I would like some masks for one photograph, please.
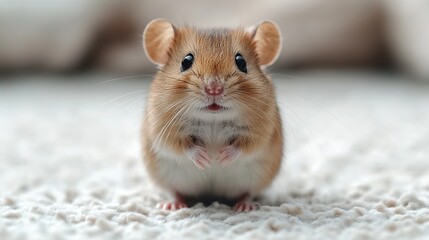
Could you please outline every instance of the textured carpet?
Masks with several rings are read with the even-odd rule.
[[[427,239],[429,232],[429,86],[404,77],[362,72],[309,72],[274,76],[285,125],[287,151],[282,170],[272,187],[259,199],[260,208],[255,212],[237,214],[224,205],[216,203],[206,208],[199,204],[191,208],[172,212],[155,209],[156,202],[168,199],[168,195],[157,190],[147,179],[140,157],[139,140],[140,123],[148,81],[137,78],[127,78],[111,81],[106,76],[30,77],[2,77],[0,84],[0,239],[180,239],[184,238],[213,239]]]

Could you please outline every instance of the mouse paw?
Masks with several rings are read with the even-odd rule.
[[[187,155],[194,163],[198,168],[202,170],[207,167],[210,167],[210,157],[206,149],[200,146],[194,146],[187,151]]]
[[[257,209],[256,203],[255,205],[254,203],[247,201],[240,201],[233,206],[233,210],[236,212],[240,213],[241,212],[247,212],[252,211]]]
[[[175,201],[171,202],[162,202],[157,204],[156,207],[156,208],[166,210],[173,210],[171,211],[177,210],[188,207],[184,202],[180,201]]]
[[[240,151],[237,147],[233,145],[229,145],[221,149],[217,158],[215,159],[220,162],[218,163],[222,166],[225,166],[230,164],[235,160],[236,160],[240,152]]]

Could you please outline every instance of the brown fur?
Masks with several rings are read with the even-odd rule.
[[[162,186],[166,187],[162,180],[155,174],[157,166],[157,157],[153,150],[154,144],[161,142],[180,155],[193,144],[190,136],[183,136],[181,129],[186,122],[180,121],[180,110],[188,104],[185,100],[191,101],[200,95],[204,85],[204,79],[210,76],[221,76],[224,81],[227,98],[234,98],[241,106],[239,110],[243,121],[250,128],[250,133],[237,138],[234,143],[244,154],[263,150],[265,158],[260,160],[265,162],[264,177],[258,188],[262,190],[270,184],[278,172],[282,158],[283,148],[283,141],[281,121],[275,97],[274,88],[271,81],[262,70],[260,66],[271,64],[278,55],[281,40],[277,27],[272,23],[264,22],[251,33],[244,28],[228,29],[199,30],[191,27],[176,28],[162,20],[154,20],[146,29],[144,35],[145,52],[153,62],[163,65],[155,77],[151,87],[143,126],[145,126],[142,136],[145,164],[151,177]],[[237,52],[241,53],[247,61],[248,74],[244,74],[238,71],[233,58]],[[183,58],[187,53],[194,53],[195,61],[190,71],[180,72],[180,65]],[[167,31],[174,29],[174,37],[158,31],[160,27]]]

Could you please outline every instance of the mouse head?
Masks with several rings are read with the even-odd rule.
[[[281,48],[281,36],[278,28],[274,22],[265,21],[253,27],[230,29],[198,29],[190,27],[177,28],[167,21],[162,19],[156,19],[148,24],[143,35],[143,43],[146,54],[151,61],[159,66],[160,70],[155,80],[154,84],[159,87],[165,97],[174,102],[181,102],[189,107],[192,114],[200,116],[228,115],[227,113],[240,114],[245,107],[261,107],[275,100],[271,81],[263,72],[264,67],[271,65],[277,58]]]

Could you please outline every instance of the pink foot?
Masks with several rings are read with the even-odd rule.
[[[236,212],[247,212],[252,211],[257,209],[257,207],[254,203],[246,201],[240,201],[234,205],[233,210]]]
[[[187,206],[184,202],[180,201],[176,201],[172,202],[166,202],[158,203],[156,206],[156,208],[166,210],[173,210],[171,211],[178,210],[183,208],[187,208]]]
[[[235,160],[236,160],[240,152],[240,151],[237,147],[233,145],[229,145],[221,149],[217,158],[215,159],[220,162],[218,163],[222,166],[225,166],[230,164]]]
[[[210,157],[208,154],[206,149],[200,146],[193,146],[192,148],[188,149],[186,153],[188,157],[192,160],[197,167],[202,170],[207,167],[210,167]]]

